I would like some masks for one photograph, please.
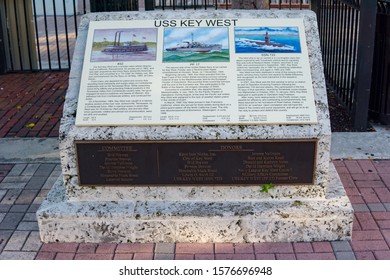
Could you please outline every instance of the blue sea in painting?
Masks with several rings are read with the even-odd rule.
[[[301,46],[299,36],[298,28],[294,27],[273,28],[271,27],[260,27],[256,28],[235,28],[235,45],[236,53],[301,53]]]
[[[205,53],[191,52],[170,52],[164,51],[163,57],[163,61],[166,62],[229,62],[229,50],[225,50],[223,49],[220,51],[213,51]]]

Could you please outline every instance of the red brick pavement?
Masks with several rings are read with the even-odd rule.
[[[0,75],[0,138],[9,137],[57,137],[65,95],[68,85],[68,72],[39,72],[37,73],[10,74]]]

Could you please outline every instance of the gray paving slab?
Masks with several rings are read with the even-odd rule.
[[[35,164],[28,164],[22,174],[22,175],[26,176],[30,176],[34,175],[35,171],[36,172],[40,165],[41,164],[37,163]]]
[[[1,183],[0,184],[0,188],[1,190],[6,189],[16,189],[20,190],[24,188],[26,185],[26,183],[15,183],[17,182],[9,183],[3,182]]]
[[[26,167],[28,165],[24,163],[18,163],[20,164],[15,164],[13,168],[12,168],[8,174],[8,176],[20,176]],[[7,154],[7,150],[3,148],[2,151],[2,156],[6,155]],[[16,150],[14,153],[14,156],[20,156],[17,152]],[[26,148],[24,147],[18,147],[21,149]],[[7,162],[5,161],[0,161],[0,162],[5,163]],[[34,147],[29,147],[32,149],[34,149]],[[0,142],[3,142],[2,139]]]
[[[56,165],[51,163],[42,163],[34,174],[34,176],[49,176],[54,169]]]
[[[24,213],[10,212],[8,213],[7,213],[3,220],[0,224],[0,229],[9,230],[14,230],[18,227],[19,223],[22,219],[24,215]]]
[[[173,254],[175,251],[175,243],[157,243],[155,248],[155,252],[159,254]]]
[[[368,203],[367,205],[371,212],[385,212],[386,210],[385,206],[381,203]]]
[[[37,252],[32,252],[14,251],[3,251],[0,255],[0,260],[34,260],[36,255],[37,255]]]
[[[37,162],[42,163],[42,162],[49,163],[59,163],[59,159],[58,138],[4,138],[0,140],[0,163],[33,163]]]
[[[353,206],[355,212],[369,212],[370,210],[366,204],[355,204],[357,203],[351,205]]]
[[[33,251],[38,252],[41,247],[43,243],[42,243],[40,239],[39,232],[37,231],[32,231],[28,237],[22,249],[24,251]]]
[[[4,249],[6,251],[16,251],[21,250],[30,233],[31,232],[25,231],[15,231],[12,235]]]
[[[0,230],[0,253],[6,245],[8,241],[12,235],[13,231],[7,230]]]
[[[5,190],[0,190],[0,202],[4,196],[5,196],[7,191]]]
[[[1,201],[1,203],[0,207],[6,207],[6,205],[9,205],[9,207],[8,209],[12,206],[22,191],[22,188],[18,189],[9,189],[6,194]],[[1,185],[0,183],[0,187],[1,189]]]
[[[351,251],[352,252],[335,252],[336,259],[339,260],[356,260],[355,254]]]
[[[331,154],[332,159],[341,159],[345,158],[360,159],[390,159],[390,126],[386,126],[374,125],[375,132],[338,132],[332,133]]]
[[[351,252],[353,251],[351,246],[349,242],[347,241],[332,241],[331,244],[333,248],[334,252]]]

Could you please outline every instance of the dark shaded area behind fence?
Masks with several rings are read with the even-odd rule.
[[[389,84],[390,80],[389,69],[390,65],[389,60],[390,51],[389,44],[390,0],[318,0],[316,1],[325,74],[329,86],[334,89],[339,100],[349,111],[353,119],[355,129],[364,132],[367,128],[367,121],[369,116],[374,119],[389,123],[388,117],[390,106],[388,105],[390,93]]]
[[[369,108],[370,116],[386,124],[390,124],[390,0],[385,1],[378,1],[378,7],[376,25],[374,61],[372,75],[373,77]]]

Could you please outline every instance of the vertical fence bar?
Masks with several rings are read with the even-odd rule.
[[[82,14],[86,14],[87,13],[86,6],[86,0],[83,0],[83,10]]]
[[[341,12],[343,3],[339,2],[336,6],[337,11],[336,14],[336,22],[334,33],[335,31],[335,49],[333,61],[333,72],[332,77],[333,75],[334,82],[338,96],[340,96],[341,95],[340,90],[338,76],[340,64],[340,56],[339,58],[340,50],[340,45],[341,37],[340,39],[341,29]]]
[[[23,8],[24,18],[26,31],[27,47],[28,51],[28,56],[29,68],[31,72],[33,69],[32,55],[32,51],[30,47],[29,48],[30,40],[31,40],[30,35],[28,21],[27,5],[26,0],[23,0]]]
[[[331,50],[329,58],[329,67],[330,69],[328,70],[329,74],[329,78],[331,79],[332,84],[334,84],[334,75],[333,71],[335,62],[334,58],[335,56],[335,38],[336,34],[335,30],[336,28],[335,24],[336,18],[336,12],[335,14],[336,5],[334,1],[331,6],[331,23],[334,23],[331,25],[330,32],[330,46]]]
[[[17,9],[17,4],[15,0],[13,4],[15,21],[16,33],[16,37],[17,45],[18,49],[19,61],[20,70],[24,70],[23,60],[21,46],[21,40],[20,36],[19,23],[18,25],[19,19]]]
[[[353,84],[353,78],[354,80],[353,71],[353,67],[352,67],[354,59],[355,59],[354,55],[355,37],[354,35],[355,31],[354,27],[357,20],[356,15],[357,12],[355,8],[348,6],[349,12],[349,34],[348,39],[349,43],[349,47],[347,51],[347,58],[346,65],[347,63],[346,78],[346,84],[347,90],[345,94],[344,99],[346,99],[350,96],[352,96]]]
[[[322,54],[324,66],[324,70],[326,76],[327,75],[326,71],[327,67],[327,60],[328,56],[327,55],[328,49],[328,45],[325,43],[328,37],[328,22],[329,10],[327,9],[328,1],[329,0],[320,0],[321,5],[320,8],[320,12],[322,15],[322,28],[320,25],[320,30],[322,30],[322,33],[320,34],[321,38],[320,37],[322,49]]]
[[[333,19],[333,5],[332,0],[327,0],[328,2],[327,8],[328,18],[327,27],[328,25],[327,32],[327,36],[325,44],[328,46],[327,55],[326,54],[327,60],[327,66],[326,71],[329,81],[330,75],[331,63],[332,43],[331,38],[332,40],[332,35],[333,25],[332,27]]]
[[[35,0],[33,0],[33,4],[34,18],[35,25],[36,41],[37,50],[38,58],[39,70],[42,70],[41,51],[40,49],[39,34],[38,26],[37,15],[36,4]]]
[[[6,73],[7,69],[7,63],[5,49],[5,42],[3,28],[3,16],[1,10],[0,12],[0,74]]]
[[[354,9],[355,19],[354,24],[353,45],[353,50],[351,58],[351,72],[350,89],[349,95],[347,99],[348,108],[350,112],[354,109],[352,104],[357,101],[355,101],[356,79],[356,66],[358,47],[359,33],[360,15],[360,11],[358,6],[357,5]]]
[[[343,96],[342,76],[344,68],[344,66],[342,62],[343,56],[343,48],[344,44],[343,43],[345,39],[344,36],[344,27],[345,29],[344,20],[344,13],[345,5],[344,3],[340,3],[339,7],[339,16],[338,20],[339,24],[338,33],[338,40],[337,47],[338,51],[337,56],[337,60],[338,64],[337,64],[335,76],[336,76],[337,86],[339,95]]]
[[[58,64],[58,68],[61,70],[62,66],[61,65],[60,48],[58,34],[58,29],[57,14],[55,0],[53,0],[53,14],[54,20],[55,34],[56,48]]]
[[[46,6],[46,2],[47,1],[43,0],[43,6],[44,22],[44,26],[46,39],[46,43],[47,53],[49,69],[52,70],[51,57],[50,48],[49,39],[48,30],[47,15]]]
[[[329,23],[330,19],[329,4],[329,0],[324,0],[322,1],[325,2],[324,14],[325,12],[324,21],[324,35],[322,40],[322,44],[324,47],[324,52],[323,52],[325,71],[325,75],[328,76],[328,72],[327,71],[329,68],[329,44],[325,43],[328,42],[329,42]]]
[[[367,129],[368,109],[370,94],[372,74],[372,69],[374,53],[375,34],[377,7],[377,1],[367,0],[362,0],[360,8],[360,17],[359,42],[357,60],[356,87],[356,101],[354,107],[353,107],[354,123],[355,128],[360,131],[364,131]]]
[[[74,20],[75,34],[77,39],[78,34],[78,30],[77,26],[78,28],[77,17],[77,13],[76,9],[75,0],[73,0],[73,10]]]
[[[352,44],[350,44],[351,36],[351,24],[350,26],[351,18],[351,9],[352,8],[347,5],[345,5],[344,12],[344,33],[343,54],[343,58],[342,63],[343,61],[342,75],[341,86],[342,88],[341,93],[344,97],[345,96],[347,95],[349,90],[348,83],[348,58],[350,55],[350,50],[349,46]]]
[[[31,40],[30,36],[29,27],[27,19],[28,19],[27,10],[27,5],[26,0],[23,0],[23,4],[24,22],[24,26],[26,29],[27,46],[30,44],[30,40]],[[27,47],[28,59],[29,67],[31,72],[33,69],[32,53],[32,49],[28,47]]]
[[[66,47],[66,51],[68,64],[68,68],[70,68],[71,62],[70,57],[69,40],[68,32],[67,17],[66,5],[65,0],[63,0],[63,4],[64,18],[64,25],[65,33]],[[84,6],[83,7],[85,12],[85,1],[83,1]],[[73,4],[75,4],[74,1]]]
[[[11,43],[11,38],[10,31],[8,27],[9,23],[8,9],[7,1],[4,2],[5,18],[6,28],[7,42],[8,44],[7,49],[8,49],[10,65],[11,69],[14,69],[14,61],[12,48]]]
[[[338,82],[338,73],[340,62],[339,58],[340,48],[340,36],[341,26],[340,22],[341,14],[342,3],[339,1],[335,6],[335,17],[334,38],[334,53],[332,65],[333,65],[332,70],[332,76],[335,89],[338,96],[341,96],[340,89]]]

